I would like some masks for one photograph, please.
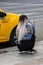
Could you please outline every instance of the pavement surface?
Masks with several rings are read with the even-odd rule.
[[[41,59],[38,59],[30,61],[26,61],[22,63],[16,64],[19,65],[43,65],[43,58],[39,58]]]
[[[34,48],[35,50],[36,48],[37,52],[36,54],[29,54],[29,52],[24,52],[23,54],[19,54],[18,52],[18,48],[16,47],[12,47],[1,49],[0,50],[0,65],[43,65],[43,41],[38,41],[40,42],[36,42],[36,44]]]
[[[0,9],[2,9],[6,12],[15,13],[20,14],[24,14],[28,16],[28,18],[30,21],[35,20],[36,32],[36,40],[39,40],[37,41],[42,40],[43,40],[43,0],[0,0]]]

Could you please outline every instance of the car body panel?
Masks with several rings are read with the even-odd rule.
[[[7,14],[4,18],[0,18],[0,42],[2,42],[9,41],[12,30],[18,25],[19,21],[20,14],[18,14],[6,13]]]

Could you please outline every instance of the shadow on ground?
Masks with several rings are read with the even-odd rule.
[[[4,43],[0,43],[0,49],[2,49],[15,46],[14,44],[12,45],[8,42],[2,42]]]

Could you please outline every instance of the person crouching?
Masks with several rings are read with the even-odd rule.
[[[19,21],[19,23],[17,27],[16,32],[17,42],[18,40],[17,46],[20,52],[25,51],[29,51],[31,53],[37,51],[33,49],[35,44],[35,36],[33,35],[33,31],[31,23],[28,22],[28,19],[26,15],[21,15]]]

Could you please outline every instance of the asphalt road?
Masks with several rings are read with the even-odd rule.
[[[18,3],[26,3],[27,2],[35,4],[43,4],[43,0],[0,0],[0,2],[7,2]]]
[[[27,15],[29,20],[32,21],[30,20],[35,20],[36,32],[36,40],[43,40],[43,0],[3,0],[5,1],[1,0],[0,1],[0,9],[2,9],[6,12],[15,13],[19,14],[23,14]]]

